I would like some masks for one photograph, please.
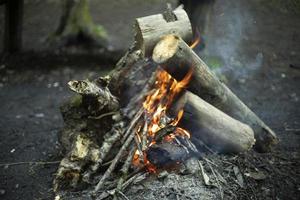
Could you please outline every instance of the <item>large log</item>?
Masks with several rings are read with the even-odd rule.
[[[189,85],[189,90],[232,117],[245,123],[251,126],[254,131],[256,140],[255,149],[261,152],[269,151],[273,145],[277,143],[278,139],[273,131],[255,114],[224,84],[212,73],[208,67],[193,51],[179,36],[173,35],[168,35],[163,37],[154,48],[152,57],[155,62],[159,64],[175,78],[180,80],[190,69],[194,70],[192,79]]]
[[[151,56],[152,51],[154,46],[158,42],[161,37],[167,34],[176,34],[182,37],[186,42],[190,42],[192,38],[192,29],[190,21],[186,12],[182,9],[177,9],[172,12],[167,10],[164,14],[159,14],[147,16],[145,17],[137,18],[135,24],[136,31],[135,40],[137,49],[141,49],[145,56]]]
[[[248,150],[253,146],[255,142],[253,130],[247,125],[229,116],[223,112],[208,103],[196,95],[188,91],[186,91],[173,105],[171,109],[175,114],[181,109],[184,109],[184,114],[181,120],[179,125],[191,133],[191,141],[198,147],[203,144],[199,144],[198,140],[202,141],[205,145],[215,152],[224,153],[237,153],[242,152]]]

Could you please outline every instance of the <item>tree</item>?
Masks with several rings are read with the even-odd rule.
[[[88,0],[62,0],[62,14],[60,19],[60,23],[56,31],[49,38],[51,42],[56,41],[54,42],[59,42],[62,46],[66,45],[75,44],[83,44],[91,46],[106,46],[107,34],[105,30],[102,26],[94,24],[94,23],[90,14]]]

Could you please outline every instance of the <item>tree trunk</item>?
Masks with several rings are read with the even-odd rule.
[[[88,0],[62,0],[62,14],[59,25],[57,29],[54,34],[53,38],[57,40],[57,39],[65,45],[77,43],[85,43],[91,45],[95,45],[104,46],[106,42],[107,34],[103,27],[98,25],[95,25],[92,20],[89,9]]]
[[[5,26],[4,47],[4,51],[10,52],[11,53],[16,52],[21,50],[22,46],[22,29],[23,9],[23,0],[10,0],[2,3],[6,3],[5,8]]]

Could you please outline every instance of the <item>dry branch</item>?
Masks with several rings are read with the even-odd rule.
[[[258,151],[268,151],[272,146],[278,142],[278,140],[274,132],[257,116],[225,85],[212,73],[208,67],[179,36],[172,35],[167,35],[158,42],[153,51],[153,60],[159,64],[175,78],[181,80],[186,73],[190,70],[194,70],[192,79],[189,85],[189,90],[232,117],[249,125],[253,128],[255,135],[256,142],[255,147]]]
[[[97,193],[102,187],[107,178],[111,175],[112,171],[115,169],[116,165],[119,161],[124,151],[125,151],[132,141],[135,135],[135,126],[141,116],[140,112],[138,112],[132,121],[129,127],[124,135],[128,135],[128,136],[120,149],[118,153],[113,160],[111,164],[104,174],[101,179],[96,186],[94,190],[94,193]],[[130,134],[127,134],[128,133]]]

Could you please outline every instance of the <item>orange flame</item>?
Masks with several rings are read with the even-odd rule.
[[[199,35],[193,42],[190,46],[191,49],[192,47],[192,49],[196,47],[200,42],[201,40]]]
[[[166,118],[166,112],[169,108],[177,95],[187,86],[192,76],[192,70],[187,73],[184,78],[180,81],[175,80],[170,74],[163,70],[159,70],[156,75],[156,79],[153,91],[147,96],[145,101],[143,102],[143,106],[146,112],[149,123],[147,129],[147,135],[148,139],[147,144],[148,147],[156,143],[153,139],[158,131],[166,126],[166,124],[163,124],[161,119]],[[133,163],[136,166],[140,166],[140,157],[143,156],[144,160],[144,164],[150,172],[156,172],[155,166],[154,166],[148,161],[144,151],[142,156],[139,151],[136,151],[134,156]],[[177,127],[174,133],[168,135],[164,137],[164,141],[172,141],[175,137],[177,135],[190,138],[190,133],[182,128]],[[184,110],[180,110],[177,115],[178,116],[169,123],[176,127],[184,113]]]

